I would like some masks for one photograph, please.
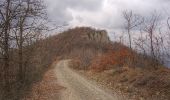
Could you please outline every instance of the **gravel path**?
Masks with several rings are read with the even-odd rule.
[[[68,64],[69,60],[63,60],[59,62],[58,63],[55,69],[57,77],[59,84],[65,87],[65,88],[62,92],[60,96],[60,100],[117,100],[116,97],[108,93],[101,89],[95,84],[86,79],[73,71],[68,67]]]

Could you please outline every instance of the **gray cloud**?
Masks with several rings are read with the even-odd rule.
[[[95,11],[99,9],[100,9],[100,8],[102,4],[103,3],[98,0],[45,0],[45,2],[47,5],[48,10],[48,14],[49,14],[51,19],[55,20],[56,22],[60,24],[60,23],[64,22],[68,22],[72,20],[73,20],[72,12],[71,14],[69,11],[69,9],[73,9],[81,11]]]
[[[48,7],[48,12],[51,19],[55,20],[57,24],[62,24],[60,23],[66,22],[70,23],[71,26],[79,26],[84,25],[91,26],[99,28],[105,28],[109,30],[113,30],[113,29],[117,30],[121,28],[123,20],[122,17],[122,11],[125,10],[131,10],[145,17],[149,16],[154,10],[155,10],[161,14],[163,18],[167,16],[170,16],[170,0],[45,0],[46,3]]]

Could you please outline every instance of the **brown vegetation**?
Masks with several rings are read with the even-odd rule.
[[[41,81],[43,77],[45,72],[49,70],[51,65],[56,59],[55,53],[54,51],[53,53],[54,49],[48,49],[54,47],[55,49],[55,45],[51,45],[51,42],[48,39],[44,40],[40,40],[35,43],[32,45],[24,48],[24,53],[23,51],[24,58],[23,60],[26,66],[26,70],[25,70],[23,83],[21,86],[20,81],[17,81],[18,73],[18,68],[17,64],[18,58],[17,54],[15,52],[18,50],[14,50],[12,54],[14,54],[13,57],[10,62],[10,66],[13,66],[13,68],[10,68],[10,75],[11,75],[10,79],[11,85],[10,90],[8,96],[9,97],[4,99],[9,100],[7,99],[11,100],[11,98],[18,99],[22,98],[22,96],[26,95],[29,90],[32,86],[32,85]],[[0,92],[2,93],[1,96],[4,96],[2,89]]]
[[[87,67],[89,66],[92,59],[97,55],[101,53],[106,51],[109,48],[105,48],[108,46],[104,46],[109,44],[109,39],[106,32],[106,34],[105,35],[101,34],[101,35],[99,34],[106,31],[91,29],[93,28],[83,27],[76,27],[78,28],[71,29],[62,33],[61,33],[56,36],[51,37],[54,41],[52,42],[57,43],[55,49],[54,49],[58,57],[60,57],[60,59],[75,59],[80,60],[80,64],[83,65],[79,68],[82,69],[88,69]],[[95,34],[91,36],[91,38],[90,39],[89,34]],[[98,34],[98,36],[94,35],[97,34]]]
[[[59,90],[64,89],[64,87],[58,85],[57,81],[56,76],[53,69],[51,69],[47,71],[43,77],[41,81],[41,82],[36,83],[35,82],[31,88],[31,92],[28,92],[30,93],[21,99],[23,100],[47,100],[60,99],[58,98],[59,96]],[[54,64],[56,64],[55,62]]]
[[[121,47],[120,47],[116,49],[116,47],[114,47],[114,51],[111,47],[107,52],[107,53],[99,55],[101,56],[96,56],[94,60],[93,60],[89,69],[91,69],[95,71],[102,71],[106,70],[111,69],[114,67],[112,66],[117,66],[121,67],[130,62],[126,62],[128,61],[132,61],[133,57],[133,56],[128,48],[124,46]],[[121,46],[121,44],[116,43],[112,45],[115,45],[113,46],[119,45]]]
[[[104,84],[109,87],[109,88],[118,90],[127,95],[129,95],[130,98],[135,99],[141,99],[139,98],[148,99],[153,99],[168,100],[170,95],[169,91],[170,87],[170,81],[169,77],[170,75],[170,71],[169,69],[164,67],[161,63],[157,62],[154,64],[152,63],[155,63],[155,59],[152,59],[152,57],[147,55],[141,54],[120,43],[114,43],[110,42],[103,45],[100,43],[94,41],[84,40],[79,37],[76,45],[73,45],[72,42],[76,41],[77,38],[74,38],[68,47],[71,46],[71,48],[76,48],[75,52],[74,49],[68,49],[71,51],[65,57],[72,59],[71,67],[75,69],[84,69],[88,72],[87,75],[93,79],[100,82],[102,84]],[[100,48],[93,49],[98,45],[100,45]],[[82,43],[81,44],[80,48],[76,46],[80,43]],[[87,60],[88,64],[84,64]],[[88,45],[83,44],[88,42]],[[77,32],[77,29],[73,30]]]
[[[26,89],[35,81],[41,77],[42,73],[44,73],[47,68],[45,68],[43,64],[47,64],[51,63],[50,61],[46,62],[42,62],[42,61],[46,55],[42,55],[42,53],[40,54],[37,50],[46,48],[45,47],[45,46],[39,43],[33,44],[40,39],[40,31],[41,31],[46,28],[39,23],[45,18],[45,6],[44,6],[42,1],[40,0],[18,0],[20,1],[12,0],[4,0],[0,2],[0,72],[1,70],[0,77],[0,99],[4,100],[10,100],[12,99],[17,100],[22,97],[22,92]]]
[[[169,93],[170,86],[169,85],[170,81],[169,76],[170,78],[170,74],[169,69],[164,69],[164,71],[160,70],[152,71],[154,72],[146,71],[147,70],[144,71],[140,69],[135,69],[127,67],[123,67],[121,68],[115,68],[110,70],[106,70],[102,72],[98,73],[94,73],[94,71],[87,71],[86,75],[92,79],[95,80],[101,84],[113,90],[114,91],[119,92],[119,91],[123,94],[127,96],[131,99],[136,100],[140,99],[149,100],[153,100],[151,99],[158,100],[169,100],[170,96],[169,98],[170,91]]]

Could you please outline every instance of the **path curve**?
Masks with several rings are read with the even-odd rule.
[[[57,77],[59,84],[65,87],[65,88],[62,92],[60,96],[60,99],[63,100],[117,100],[116,97],[106,92],[100,88],[95,84],[91,82],[85,78],[76,73],[69,68],[68,65],[69,60],[63,60],[59,62],[58,62],[55,69]]]

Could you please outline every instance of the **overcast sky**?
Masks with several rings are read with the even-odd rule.
[[[122,15],[122,11],[127,10],[132,10],[132,11],[141,15],[145,17],[149,16],[149,15],[155,11],[156,11],[162,14],[162,17],[170,16],[170,0],[45,0],[45,2],[48,8],[48,13],[50,18],[57,24],[61,24],[65,22],[69,23],[69,25],[73,27],[76,26],[90,26],[94,27],[99,28],[110,30],[118,30],[121,28],[123,21]]]

